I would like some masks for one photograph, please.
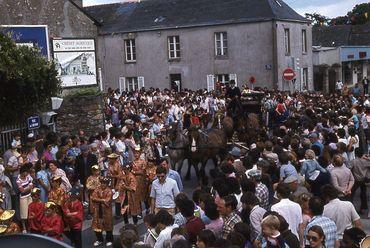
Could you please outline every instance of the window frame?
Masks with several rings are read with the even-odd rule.
[[[290,33],[290,29],[288,28],[284,28],[284,43],[285,55],[288,56],[291,54],[291,50]]]
[[[181,51],[180,36],[178,35],[172,35],[174,36],[169,36],[167,37],[168,53],[168,59],[171,60],[180,60],[181,58]],[[171,54],[172,52],[174,56],[171,56]]]
[[[302,52],[303,54],[307,54],[308,50],[307,35],[307,31],[308,30],[304,29],[302,31]]]
[[[124,87],[126,87],[125,91],[127,92],[136,91],[134,90],[139,90],[138,77],[125,77],[125,82],[126,86]]]
[[[136,61],[136,43],[135,39],[126,39],[124,40],[125,52],[125,62],[130,63],[135,63]],[[128,53],[128,48],[130,51],[130,53]],[[128,43],[129,41],[129,45],[128,47]],[[130,59],[129,57],[130,54]]]
[[[223,32],[215,32],[214,35],[215,53],[215,57],[218,58],[224,58],[228,56],[228,36],[226,31],[221,31]],[[219,42],[220,46],[219,48],[218,44]],[[217,52],[220,51],[220,53]]]

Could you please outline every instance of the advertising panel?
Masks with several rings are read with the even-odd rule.
[[[52,39],[53,52],[53,56],[57,67],[58,73],[61,79],[62,83],[62,87],[72,87],[88,85],[93,85],[97,84],[97,71],[96,64],[95,41],[94,39]]]

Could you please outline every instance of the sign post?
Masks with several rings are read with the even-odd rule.
[[[32,116],[28,118],[27,121],[28,128],[30,131],[40,128],[40,120],[39,116]]]
[[[283,75],[284,80],[289,81],[293,80],[294,79],[296,75],[293,69],[289,68],[288,68],[284,70]]]

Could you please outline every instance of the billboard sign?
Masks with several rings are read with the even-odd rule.
[[[49,37],[47,25],[0,25],[0,32],[9,33],[14,41],[15,41],[17,45],[22,46],[36,47],[40,48],[41,54],[46,58],[50,59],[49,41]]]
[[[96,54],[95,51],[95,39],[52,39],[53,57],[56,64],[57,70],[62,82],[62,87],[72,87],[88,85],[93,85],[97,84]]]

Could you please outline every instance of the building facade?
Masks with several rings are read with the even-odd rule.
[[[280,0],[228,0],[205,0],[199,1],[187,0],[171,1],[153,0],[142,2],[105,5],[86,8],[89,14],[101,22],[98,39],[99,55],[102,66],[104,87],[119,88],[123,90],[134,90],[143,87],[186,89],[213,89],[216,81],[226,83],[233,78],[239,85],[249,82],[252,77],[256,79],[255,87],[277,88],[283,90],[313,90],[312,75],[312,30],[309,23]],[[293,68],[297,74],[295,80],[286,82],[283,78],[283,71],[287,68]]]

